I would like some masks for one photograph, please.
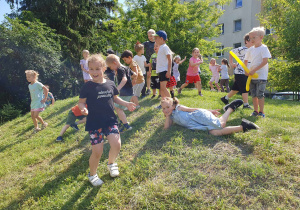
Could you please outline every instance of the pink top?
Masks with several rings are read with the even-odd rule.
[[[218,66],[217,65],[211,66],[213,65],[209,65],[209,69],[212,71],[212,75],[215,76],[219,75],[218,68]]]
[[[199,65],[193,66],[191,66],[191,62],[194,63],[196,63],[200,61],[200,59],[198,58],[191,57],[189,62],[189,66],[187,71],[187,75],[190,76],[197,76],[198,74],[198,69]]]

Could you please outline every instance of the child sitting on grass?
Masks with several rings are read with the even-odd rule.
[[[235,100],[231,103],[225,106],[224,109],[225,113],[219,118],[215,116],[220,115],[219,110],[209,110],[197,108],[190,108],[179,104],[179,100],[176,98],[165,97],[161,101],[162,110],[166,118],[164,129],[168,129],[172,125],[173,121],[178,124],[192,130],[202,130],[206,131],[208,130],[210,134],[217,136],[232,134],[232,133],[244,131],[244,132],[253,129],[258,129],[259,127],[253,123],[243,118],[240,126],[231,126],[225,127],[228,120],[230,114],[243,104],[243,100]]]

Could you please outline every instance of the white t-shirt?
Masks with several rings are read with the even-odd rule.
[[[166,71],[168,71],[168,62],[167,55],[170,55],[171,57],[171,63],[172,61],[172,53],[169,47],[165,44],[164,44],[160,46],[157,55],[157,61],[156,68],[156,72],[159,73]]]
[[[229,79],[228,69],[227,65],[221,65],[220,69],[221,67],[221,79]]]
[[[144,65],[145,63],[143,62],[146,62],[146,58],[143,54],[142,56],[135,55],[133,58],[134,61],[136,61],[142,71],[143,75],[146,74],[145,65]]]
[[[180,81],[180,73],[178,68],[179,66],[177,63],[173,62],[174,63],[173,68],[173,76],[174,76],[176,81]]]
[[[271,58],[271,55],[269,50],[267,46],[263,44],[261,46],[257,47],[251,46],[253,47],[249,48],[245,56],[245,60],[251,61],[251,64],[249,69],[254,68],[262,63],[264,57],[265,58]],[[268,76],[268,62],[267,64],[257,71],[255,72],[260,76],[257,78],[253,78],[251,79],[258,80],[267,80]]]
[[[245,57],[246,51],[247,53],[248,48],[244,46],[243,46],[236,48],[231,51],[236,54],[239,59],[243,62]],[[245,72],[241,65],[238,63],[237,62],[237,66],[234,71],[234,74],[245,74]],[[248,59],[248,63],[247,67],[249,67],[250,62]]]

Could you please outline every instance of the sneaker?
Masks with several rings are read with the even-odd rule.
[[[89,172],[88,177],[89,181],[92,185],[96,187],[97,186],[101,186],[104,182],[99,178],[97,174],[96,174],[92,176],[91,177]]]
[[[123,124],[121,128],[120,127],[119,132],[122,132],[120,133],[130,130],[132,130],[132,127],[127,123],[128,124]]]
[[[155,95],[154,95],[150,97],[152,98],[150,99],[153,99],[157,96]]]
[[[151,90],[149,89],[147,89],[146,94],[146,95],[150,95],[151,94]]]
[[[256,116],[254,117],[258,116],[258,112],[257,111],[253,111],[253,113],[249,116]]]
[[[37,133],[38,132],[42,130],[39,128],[34,128],[33,133]]]
[[[260,117],[265,118],[265,114],[263,112],[259,112],[258,115]]]
[[[221,100],[225,105],[229,104],[229,100],[226,99],[225,96],[221,98]]]
[[[241,107],[239,106],[243,105],[243,100],[237,99],[233,101],[229,104],[223,107],[223,110],[226,111],[227,111],[227,110],[229,107],[233,109],[234,112],[238,107]]]
[[[242,123],[241,124],[243,128],[243,132],[245,132],[249,130],[255,129],[259,129],[259,127],[257,125],[250,121],[245,119],[242,119]]]
[[[182,89],[180,88],[178,89],[177,90],[178,94],[181,94]]]
[[[162,108],[161,105],[156,106],[158,107],[154,107],[157,109],[161,109]]]
[[[108,164],[107,166],[110,173],[111,178],[112,177],[116,177],[119,176],[119,172],[118,168],[117,163],[111,163],[113,164]]]
[[[43,125],[42,124],[42,129],[46,128],[48,125],[47,121],[46,123],[45,121]]]
[[[62,136],[58,136],[56,140],[56,142],[62,142],[63,140]]]
[[[199,91],[199,96],[203,96],[204,95],[200,92]]]
[[[253,108],[248,104],[246,105],[245,106],[244,104],[243,109],[252,109],[253,111]]]
[[[78,124],[72,124],[69,126],[78,131],[79,130],[80,130],[77,125]]]

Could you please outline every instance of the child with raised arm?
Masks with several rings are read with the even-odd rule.
[[[31,83],[28,86],[30,92],[31,102],[30,106],[31,112],[31,117],[33,121],[34,127],[34,132],[37,132],[41,130],[38,125],[38,120],[42,124],[42,128],[46,128],[48,124],[49,123],[44,122],[44,120],[39,115],[40,112],[44,111],[45,107],[45,102],[47,98],[48,93],[48,89],[41,83],[37,81],[39,75],[36,71],[32,70],[26,70],[25,72],[27,81]]]
[[[158,98],[160,98],[161,97],[160,92],[160,85],[159,78],[156,72],[156,70],[157,54],[159,47],[159,46],[156,42],[154,45],[154,50],[155,52],[151,55],[149,64],[150,62],[149,70],[151,73],[151,81],[152,95],[151,99],[154,99],[156,96],[156,92],[157,88],[159,90],[159,94]]]
[[[46,85],[44,86],[48,89],[48,93],[47,98],[45,103],[46,107],[45,108],[51,105],[54,105],[55,101],[53,94],[49,91],[50,90],[49,87],[50,89],[49,85]]]
[[[223,87],[225,84],[226,88],[226,92],[229,92],[230,91],[229,84],[229,77],[228,70],[229,66],[228,62],[226,58],[223,58],[221,62],[221,67],[220,65],[218,70],[221,74],[221,79],[220,84],[222,92],[224,92],[224,87]]]
[[[247,67],[248,61],[252,61],[251,62],[249,70],[250,70],[249,75],[253,75],[254,73],[258,73],[258,78],[252,78],[250,85],[250,90],[253,102],[254,111],[251,116],[258,116],[265,117],[264,110],[264,94],[267,82],[268,74],[268,60],[271,56],[270,52],[267,46],[261,43],[263,39],[265,32],[264,27],[257,27],[252,29],[249,33],[249,37],[250,41],[253,45],[247,52],[245,56],[244,62]]]
[[[197,48],[194,48],[192,51],[192,56],[189,61],[189,66],[187,71],[186,80],[184,84],[178,89],[178,94],[181,94],[182,89],[186,87],[189,83],[195,83],[198,90],[198,94],[201,96],[203,96],[201,92],[201,81],[200,77],[198,73],[199,66],[203,63],[203,60],[199,58],[200,52],[201,51]]]
[[[84,59],[80,60],[81,69],[83,73],[83,78],[85,83],[91,80],[92,80],[92,78],[89,74],[88,64],[87,62],[89,55],[89,51],[87,50],[83,50],[82,55]]]
[[[116,72],[118,85],[117,88],[120,93],[119,96],[122,100],[129,102],[130,102],[133,95],[133,90],[131,78],[132,76],[134,81],[135,80],[136,80],[137,75],[128,67],[122,65],[121,66],[120,59],[117,55],[111,54],[112,55],[108,55],[106,59],[106,63],[108,67]],[[132,128],[127,121],[127,118],[123,110],[127,110],[127,107],[119,104],[115,103],[115,109],[120,120],[120,132],[122,132],[133,129]]]
[[[245,71],[240,64],[233,63],[233,58],[231,54],[229,54],[229,62],[230,66],[235,67],[234,72],[235,78],[233,86],[231,87],[231,91],[225,96],[221,98],[221,100],[226,106],[229,102],[229,99],[233,96],[239,92],[241,92],[243,101],[244,103],[243,108],[250,109],[252,109],[248,102],[248,92],[246,89],[247,76],[245,75]],[[249,34],[244,35],[244,40],[245,46],[243,46],[233,49],[232,52],[236,54],[241,61],[244,61],[245,55],[248,49],[253,45],[250,41],[249,38]]]
[[[138,76],[134,79],[132,80],[133,86],[133,95],[131,101],[135,103],[137,109],[140,108],[139,102],[138,99],[141,95],[142,90],[145,84],[143,73],[140,67],[137,62],[133,59],[133,55],[131,51],[127,50],[126,50],[122,53],[121,58],[123,59],[125,63],[129,65],[129,68]]]
[[[181,57],[178,55],[176,55],[173,60],[173,75],[175,78],[177,85],[178,85],[180,81],[180,77],[179,66],[181,64],[186,60],[186,55],[185,58],[181,60]]]
[[[115,177],[119,176],[119,172],[117,164],[115,161],[120,151],[121,145],[121,141],[117,123],[117,118],[114,112],[114,102],[120,105],[125,106],[131,111],[135,110],[135,106],[133,103],[124,101],[117,96],[119,92],[113,81],[104,78],[104,74],[106,67],[105,62],[101,55],[92,55],[88,60],[89,70],[92,80],[84,84],[81,90],[78,105],[83,115],[87,115],[86,128],[85,130],[89,132],[90,139],[92,147],[92,153],[89,160],[89,165],[90,171],[88,177],[90,183],[94,186],[99,186],[103,184],[103,181],[97,176],[97,168],[103,152],[104,136],[106,136],[110,145],[109,157],[107,166],[111,177]]]
[[[161,96],[164,97],[170,97],[170,94],[167,89],[167,83],[170,79],[171,75],[172,61],[172,52],[168,46],[166,44],[167,38],[167,34],[165,31],[161,30],[154,35],[155,37],[155,42],[160,46],[157,55],[157,60],[156,71],[159,77],[160,85]]]
[[[209,131],[209,133],[216,136],[227,135],[237,132],[245,131],[253,129],[258,129],[258,126],[251,122],[243,118],[240,126],[231,126],[225,127],[228,120],[230,114],[243,104],[243,100],[235,100],[230,104],[224,107],[225,113],[219,118],[215,116],[220,115],[219,110],[210,110],[195,108],[190,108],[179,104],[179,100],[176,98],[170,98],[168,97],[161,100],[162,110],[166,118],[164,125],[164,129],[168,129],[174,121],[177,124],[192,130],[198,130]]]
[[[220,76],[218,69],[221,66],[217,64],[215,59],[213,58],[212,57],[209,65],[209,68],[212,73],[212,76],[209,82],[210,88],[211,86],[211,91],[215,91],[214,86],[213,88],[213,83],[214,81],[217,88],[218,92],[220,92],[221,91],[219,86],[218,84]]]

